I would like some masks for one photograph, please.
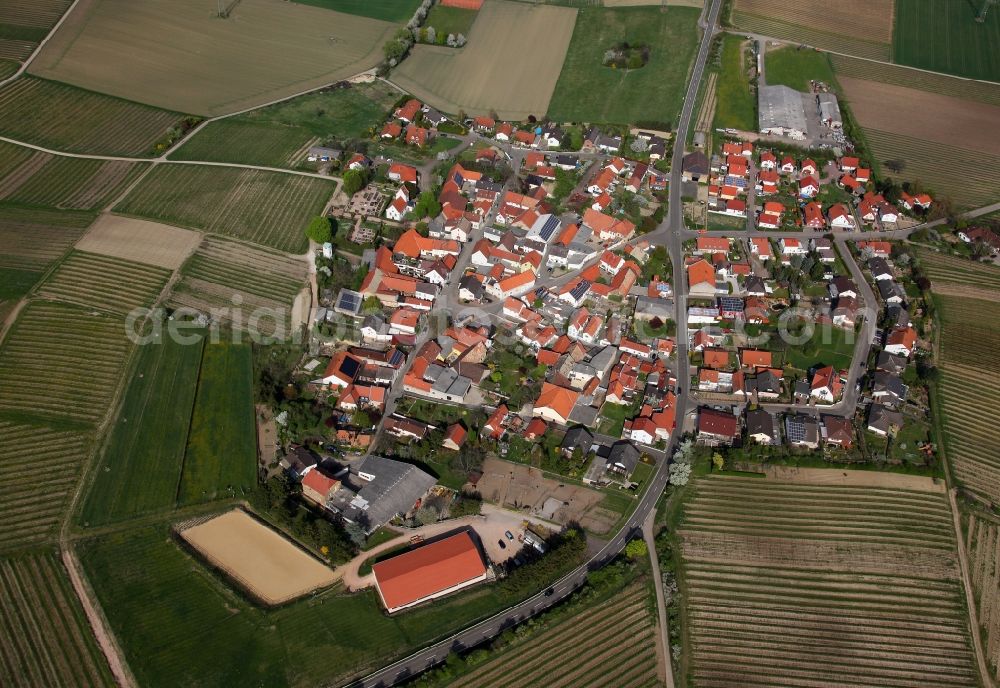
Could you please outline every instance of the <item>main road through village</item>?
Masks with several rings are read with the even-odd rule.
[[[668,482],[668,461],[674,442],[673,438],[664,458],[658,462],[655,473],[626,524],[589,560],[555,582],[547,589],[524,601],[350,684],[358,688],[374,688],[391,686],[442,662],[450,652],[473,647],[564,599],[584,584],[589,571],[602,567],[616,557],[630,540],[641,536],[641,525],[653,511]],[[704,34],[693,67],[675,135],[669,190],[669,209],[663,222],[656,232],[656,238],[665,242],[676,275],[683,274],[683,221],[681,195],[681,177],[684,146],[711,44],[716,28],[721,0],[713,0],[703,15]],[[675,297],[678,361],[687,361],[686,286],[682,280],[676,280]],[[676,393],[678,419],[684,419],[689,395],[690,377],[679,373]]]

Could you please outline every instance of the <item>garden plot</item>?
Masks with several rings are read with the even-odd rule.
[[[166,268],[172,270],[179,268],[198,246],[203,235],[198,232],[133,218],[103,214],[75,246],[78,250]]]
[[[336,579],[334,571],[287,539],[245,512],[237,509],[180,531],[181,536],[212,564],[223,570],[256,598],[272,605],[287,602],[319,588],[331,585]]]
[[[468,44],[460,49],[437,46],[417,45],[393,73],[393,82],[444,112],[453,113],[487,114],[494,110],[504,119],[525,119],[530,115],[543,116],[547,110],[574,30],[576,10],[563,7],[491,0],[481,8],[468,37]]]
[[[170,275],[170,270],[80,251],[75,251],[60,264],[57,268],[38,288],[39,295],[44,298],[125,315],[138,308],[151,306],[158,298]]]
[[[123,320],[68,305],[45,302],[33,302],[22,312],[0,348],[0,410],[94,424],[105,415],[117,389],[120,377],[131,348]]]
[[[687,666],[694,686],[849,685],[913,686],[975,686],[977,678],[959,574],[955,536],[947,497],[940,493],[886,488],[781,484],[772,480],[709,475],[697,481],[678,530],[684,563],[681,581],[691,637]]]
[[[220,234],[226,234],[284,251],[302,253],[309,246],[303,230],[312,217],[321,213],[336,187],[335,181],[313,177],[251,169],[181,164],[162,164],[152,171],[114,208],[117,212]]]
[[[59,525],[64,517],[68,500],[91,449],[90,437],[83,432],[41,424],[0,420],[0,550],[29,546],[54,539]],[[39,485],[44,485],[45,499],[39,499]]]
[[[382,46],[398,27],[392,23],[279,0],[245,0],[227,5],[233,9],[226,20],[213,16],[214,4],[207,5],[201,0],[83,0],[42,50],[30,68],[32,74],[132,100],[203,115],[229,114],[326,85],[373,68],[383,57]]]

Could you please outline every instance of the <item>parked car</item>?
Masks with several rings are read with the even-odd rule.
[[[513,541],[515,538],[511,531],[508,530],[504,532],[507,539]]]
[[[505,542],[501,539],[502,540],[498,540],[498,544],[500,547],[500,548],[505,550],[507,546]]]

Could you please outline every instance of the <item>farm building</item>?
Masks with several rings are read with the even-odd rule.
[[[436,481],[434,477],[412,465],[370,454],[356,465],[351,465],[349,473],[342,477],[341,487],[328,501],[329,506],[347,521],[360,525],[368,534],[398,515],[406,515],[415,509]]]
[[[759,133],[785,136],[795,139],[804,139],[808,130],[805,110],[801,93],[786,86],[764,86],[759,89]]]
[[[816,95],[817,110],[820,120],[824,125],[832,129],[843,129],[843,123],[838,101],[836,95],[829,93],[820,93]]]
[[[372,568],[381,600],[390,614],[451,593],[487,579],[487,569],[480,551],[468,532],[464,531],[375,564]]]

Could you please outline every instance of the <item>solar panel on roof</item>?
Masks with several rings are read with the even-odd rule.
[[[550,216],[544,224],[538,235],[545,241],[548,241],[559,224],[559,220],[555,216]]]
[[[343,361],[340,367],[340,371],[346,376],[353,380],[356,377],[361,365],[360,361],[349,356],[346,356]]]
[[[362,301],[360,294],[350,290],[342,289],[338,297],[337,308],[339,310],[355,313],[359,311]]]

